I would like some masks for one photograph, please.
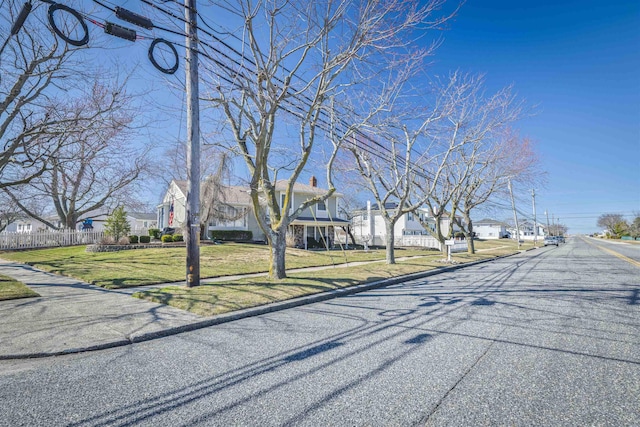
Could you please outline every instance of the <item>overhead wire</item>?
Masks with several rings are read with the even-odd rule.
[[[353,132],[371,145],[350,141],[353,147],[385,162],[395,162],[402,167],[410,167],[413,173],[425,179],[433,178],[433,175],[418,166],[407,162],[405,158],[394,152],[388,147],[360,130]],[[236,59],[204,40],[199,40],[200,44],[244,70],[253,73],[257,72],[248,67],[247,62],[257,68],[256,62],[212,33],[217,31],[203,19],[200,13],[201,22],[212,31],[205,30],[200,27],[195,27],[201,32],[207,35],[241,59]],[[240,71],[231,67],[203,49],[196,52],[211,60],[215,65],[227,71],[228,75],[213,71],[217,78],[240,89],[245,88],[235,79],[240,78],[250,83],[250,78]],[[302,100],[297,92],[290,87],[286,90],[295,92],[290,96],[295,99],[284,98],[289,107],[281,105],[279,107],[288,113],[298,117],[307,112],[303,107],[293,102],[303,103],[304,107],[312,108],[312,99],[307,95],[302,94]],[[172,18],[177,19],[185,23],[187,22],[185,18],[161,7],[148,0],[139,0],[145,4]],[[323,118],[318,120],[321,129],[327,132],[331,130],[331,122],[326,119],[326,112],[322,112]],[[153,24],[153,28],[183,37],[188,37],[185,33]],[[92,0],[97,4],[115,14],[115,9],[108,6],[99,0]],[[343,134],[349,126],[345,119],[339,119],[339,124],[346,127],[342,129]],[[172,2],[183,7],[188,7],[174,0],[167,0],[162,3]],[[232,33],[226,32],[231,36],[242,42],[241,38]],[[294,73],[292,75],[304,83],[309,84]],[[186,49],[185,45],[175,42],[171,43]],[[285,82],[277,77],[275,78],[281,85]],[[94,24],[101,25],[95,21],[90,20]],[[238,11],[230,11],[234,14]],[[289,70],[282,68],[291,74]]]

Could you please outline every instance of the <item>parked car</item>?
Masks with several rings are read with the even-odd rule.
[[[161,236],[168,235],[173,235],[175,232],[175,228],[169,227],[164,227],[161,232]]]
[[[556,239],[557,239],[559,243],[565,243],[565,237],[563,236],[557,236]]]
[[[544,246],[553,245],[558,246],[559,244],[559,243],[558,239],[554,236],[548,236],[544,238]]]

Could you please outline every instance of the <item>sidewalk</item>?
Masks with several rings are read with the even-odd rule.
[[[132,298],[133,289],[121,290],[107,290],[70,278],[43,272],[26,265],[0,260],[0,273],[14,278],[26,284],[42,297],[0,301],[0,359],[44,356],[117,346],[132,343],[138,337],[190,324],[203,319],[197,315],[160,304]]]
[[[414,274],[298,298],[210,317],[203,317],[168,306],[131,297],[134,292],[155,286],[108,290],[71,278],[44,272],[29,266],[0,259],[0,273],[23,282],[41,297],[0,301],[0,360],[60,355],[120,346],[210,326],[230,321],[320,301],[417,278],[425,277],[488,261],[492,259],[451,266]],[[202,282],[213,282],[221,280],[233,280],[233,276],[216,279],[207,279]],[[313,270],[335,267],[327,266],[308,269]],[[350,265],[363,264],[371,262],[350,263]]]

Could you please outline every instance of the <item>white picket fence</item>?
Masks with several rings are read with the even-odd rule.
[[[0,233],[0,250],[8,250],[55,247],[79,245],[92,244],[99,242],[104,236],[104,232],[100,231],[86,231],[64,230],[58,231],[47,231],[27,233],[7,232]]]
[[[395,237],[395,246],[400,247],[417,247],[430,248],[442,250],[440,242],[432,236],[424,235],[404,235]],[[456,240],[452,248],[452,252],[463,252],[467,251],[467,244],[466,240]]]
[[[437,249],[438,250],[442,250],[440,242],[432,236],[426,235],[400,235],[394,237],[394,247],[416,247]],[[467,244],[466,240],[456,240],[452,248],[452,252],[467,252]],[[369,245],[378,246],[385,246],[386,242],[383,236],[376,235],[374,238],[367,242]],[[360,244],[364,244],[364,240],[356,238],[356,242]]]

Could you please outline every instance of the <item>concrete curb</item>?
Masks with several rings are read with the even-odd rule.
[[[111,342],[83,347],[78,347],[56,352],[50,352],[30,353],[14,355],[0,355],[0,360],[13,360],[41,358],[66,355],[113,348],[143,342],[187,332],[251,317],[332,299],[392,285],[407,281],[428,277],[505,258],[519,254],[517,253],[456,265],[434,268],[436,269],[381,280],[374,282],[328,291],[236,311],[218,315],[214,317],[184,325],[152,332],[131,335],[126,339],[116,340]],[[532,248],[522,252],[533,250],[538,248]]]

